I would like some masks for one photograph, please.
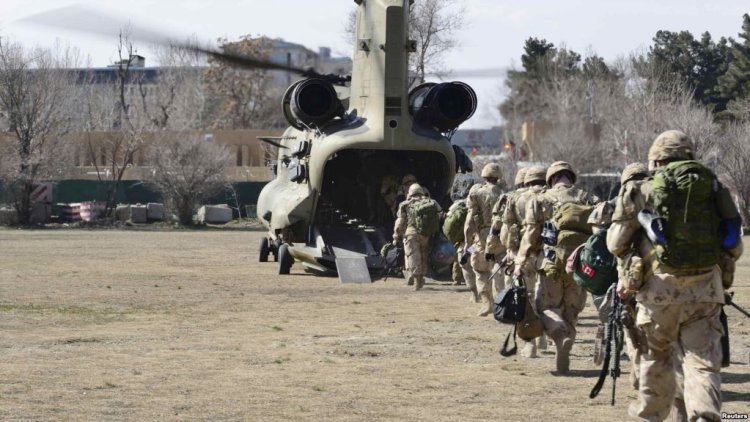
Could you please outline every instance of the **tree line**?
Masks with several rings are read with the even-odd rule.
[[[563,46],[556,46],[546,40],[532,37],[526,40],[520,68],[509,71],[505,83],[508,95],[498,108],[503,118],[506,139],[520,139],[523,125],[534,128],[533,141],[524,152],[537,161],[569,160],[581,172],[618,171],[631,162],[645,162],[649,146],[656,135],[667,129],[681,129],[695,141],[697,156],[720,170],[720,178],[735,190],[747,221],[750,216],[747,205],[750,201],[750,108],[750,15],[744,14],[738,38],[721,38],[716,42],[707,31],[698,39],[687,31],[657,31],[647,52],[629,54],[609,64],[594,52],[582,55]]]

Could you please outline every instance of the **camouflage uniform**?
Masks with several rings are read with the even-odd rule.
[[[524,180],[525,188],[521,193],[510,198],[500,218],[493,220],[493,230],[501,225],[499,239],[507,248],[508,259],[512,265],[518,253],[522,235],[525,225],[526,206],[531,199],[543,193],[545,187],[537,183],[545,183],[546,168],[535,166],[527,169]],[[527,290],[533,299],[537,286],[536,269],[541,259],[541,250],[531,252],[532,257],[526,260],[529,264],[525,273],[535,275],[528,278]],[[543,333],[539,339],[526,342],[521,354],[527,357],[537,357],[537,342],[540,349],[545,350],[547,345],[546,337]],[[512,281],[512,275],[505,275],[505,286],[508,287]]]
[[[575,340],[577,319],[586,302],[586,292],[574,282],[572,276],[561,269],[549,273],[550,279],[543,271],[544,267],[554,267],[554,263],[545,257],[537,268],[538,286],[535,293],[536,308],[547,334],[554,340],[557,351],[557,372],[566,373],[569,368],[569,354]],[[530,260],[536,256],[535,252],[542,249],[541,234],[544,222],[551,219],[554,211],[559,205],[570,202],[585,204],[591,203],[592,199],[585,191],[571,186],[557,184],[546,189],[544,193],[530,199],[526,208],[525,223],[526,225],[517,257],[515,262],[521,272],[527,274]],[[563,170],[569,172],[575,183],[575,174],[567,162],[555,162],[549,168],[546,175],[547,185],[551,185],[553,177]]]
[[[638,310],[636,322],[644,334],[648,351],[641,356],[638,400],[629,407],[631,417],[646,421],[663,420],[668,416],[677,388],[675,377],[675,350],[684,355],[682,366],[684,373],[684,399],[686,415],[691,420],[720,420],[721,395],[720,380],[721,355],[720,340],[722,332],[719,316],[724,290],[721,271],[718,265],[690,270],[679,270],[660,263],[655,257],[654,248],[646,236],[641,236],[635,251],[642,260],[643,274],[619,279],[618,293],[637,292]],[[620,194],[607,239],[608,248],[618,257],[627,257],[641,228],[637,219],[638,212],[653,205],[653,186],[648,180],[640,184],[627,185]],[[657,137],[649,152],[649,167],[663,160],[675,161],[693,159],[692,143],[684,133],[677,131],[667,131]],[[721,217],[727,218],[728,207],[735,208],[720,198],[729,194],[722,188],[715,196]],[[730,251],[736,258],[743,247],[741,242]]]
[[[482,176],[486,182],[473,186],[467,199],[468,213],[465,225],[465,239],[470,248],[475,248],[470,258],[472,268],[476,278],[476,284],[483,307],[479,311],[479,316],[488,316],[492,311],[492,285],[490,280],[491,272],[496,262],[486,260],[486,241],[492,222],[492,208],[502,194],[502,187],[496,182],[490,181],[492,180],[501,181],[501,170],[499,164],[491,163],[486,165],[482,171]]]
[[[489,234],[486,241],[487,247],[487,252],[495,255],[496,261],[501,260],[501,251],[506,250],[506,257],[512,260],[511,252],[508,248],[508,244],[502,236],[503,215],[508,208],[514,206],[518,197],[522,195],[527,189],[524,185],[524,176],[526,173],[527,168],[522,168],[518,170],[514,182],[515,190],[502,195],[500,199],[494,205],[492,211],[492,223]],[[510,286],[512,279],[512,275],[506,275],[504,270],[493,279],[493,292],[495,296],[504,288]],[[503,285],[499,284],[502,279]],[[517,252],[517,249],[512,252]]]
[[[405,264],[410,273],[409,279],[407,283],[409,285],[415,284],[415,290],[420,290],[424,284],[424,279],[428,266],[428,261],[430,249],[430,237],[418,233],[413,223],[408,219],[409,207],[418,200],[422,199],[427,195],[422,187],[417,184],[413,184],[408,190],[407,199],[399,204],[393,235],[394,245],[403,239],[405,258]]]
[[[453,264],[453,271],[452,278],[454,282],[453,285],[459,285],[463,282],[465,282],[472,292],[474,296],[474,300],[478,302],[478,294],[476,288],[474,275],[471,269],[470,264],[468,261],[463,264],[460,263],[460,261],[466,242],[456,243],[457,257]],[[447,216],[452,215],[461,204],[466,199],[457,199],[451,206],[448,211]]]

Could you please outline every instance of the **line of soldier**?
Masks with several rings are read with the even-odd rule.
[[[609,311],[606,299],[616,294],[625,301],[635,296],[637,302],[635,319],[640,339],[629,338],[627,352],[632,363],[631,380],[639,398],[627,410],[632,418],[645,421],[663,421],[672,411],[677,421],[721,421],[720,371],[722,358],[720,342],[723,332],[719,317],[725,289],[731,288],[735,262],[742,253],[741,235],[728,243],[720,238],[721,223],[730,222],[739,227],[739,214],[728,192],[711,171],[695,160],[692,142],[683,132],[671,130],[658,135],[648,152],[648,166],[634,162],[622,171],[620,192],[614,200],[605,202],[574,186],[577,176],[572,167],[565,161],[553,162],[548,168],[534,167],[518,170],[513,191],[503,193],[501,167],[494,162],[485,166],[481,174],[483,182],[472,186],[464,202],[468,212],[463,226],[464,242],[458,245],[458,263],[454,270],[454,285],[462,277],[472,292],[472,300],[481,304],[478,316],[486,316],[492,313],[493,296],[519,276],[531,281],[532,306],[544,326],[544,334],[554,342],[556,350],[556,373],[569,373],[571,349],[575,341],[577,319],[586,302],[587,294],[565,270],[567,258],[588,238],[573,230],[555,232],[553,242],[546,242],[546,226],[565,204],[598,204],[586,222],[597,230],[606,230],[607,247],[617,259],[618,280],[605,295],[593,297],[602,319]],[[403,239],[410,284],[419,290],[423,285],[429,248],[428,239],[407,223],[410,205],[429,196],[422,187],[414,183],[409,189],[407,199],[399,205],[393,244]],[[646,212],[671,217],[670,230],[655,240],[638,219]],[[522,355],[531,358],[548,344],[544,335],[525,344]],[[448,210],[448,218],[463,206],[459,200]],[[513,268],[512,276],[504,271],[495,271],[499,265],[509,265]],[[687,198],[681,196],[679,183],[687,187]]]

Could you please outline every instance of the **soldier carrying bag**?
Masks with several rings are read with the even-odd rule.
[[[493,304],[493,312],[495,319],[499,322],[506,324],[514,324],[513,331],[508,334],[500,351],[501,355],[507,357],[516,354],[517,350],[517,346],[516,337],[517,333],[523,340],[530,340],[540,335],[543,328],[539,319],[533,310],[530,304],[527,292],[523,279],[519,277],[514,279],[512,285],[502,290],[497,296]],[[512,348],[508,350],[509,342],[512,335],[514,344]]]
[[[440,211],[439,207],[435,201],[429,198],[423,198],[425,199],[420,199],[411,204],[408,209],[408,218],[415,228],[418,234],[431,237],[437,233],[440,229],[439,221],[440,217]]]

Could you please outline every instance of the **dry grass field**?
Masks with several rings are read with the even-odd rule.
[[[609,379],[598,399],[587,398],[599,372],[591,359],[596,321],[592,306],[585,308],[573,354],[571,376],[553,376],[554,355],[550,350],[536,359],[499,356],[497,346],[508,330],[489,318],[474,317],[478,305],[469,302],[467,290],[444,284],[430,284],[421,292],[412,292],[398,278],[366,285],[341,285],[337,279],[310,276],[296,264],[290,276],[278,276],[276,263],[256,263],[259,231],[16,230],[0,228],[0,420],[148,421],[155,420],[339,420],[509,421],[556,420],[624,421],[627,405],[636,396],[628,386],[627,361],[622,363],[625,373],[617,382],[617,405],[610,406],[611,383]],[[750,412],[749,320],[728,308],[732,336],[733,365],[723,371],[724,411]],[[737,302],[750,310],[750,256],[742,259],[735,292]]]

